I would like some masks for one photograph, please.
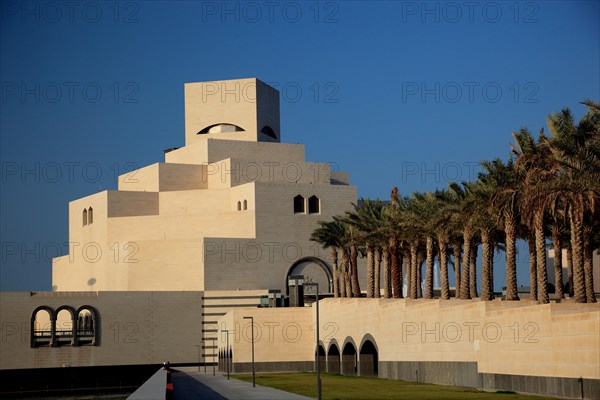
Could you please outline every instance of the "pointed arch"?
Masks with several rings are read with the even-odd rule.
[[[329,348],[327,354],[327,372],[331,374],[340,374],[340,353],[339,346],[336,340],[333,338],[330,342]]]
[[[303,196],[302,195],[298,195],[294,197],[293,205],[294,207],[294,213],[297,214],[301,214],[305,213],[305,200]]]
[[[360,346],[359,355],[359,370],[360,376],[370,376],[368,377],[378,376],[378,357],[379,351],[375,340],[371,334],[368,333],[363,336]]]

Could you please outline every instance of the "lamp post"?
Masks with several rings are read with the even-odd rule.
[[[198,352],[198,371],[200,371],[200,353],[201,345],[195,345],[196,348],[197,346]],[[201,343],[203,343],[203,340],[201,340]]]
[[[251,331],[252,329],[251,337],[252,367],[253,387],[256,387],[255,382],[255,362],[254,341],[254,324],[253,317],[251,316],[249,317],[243,317],[243,319],[250,319],[251,321]]]
[[[320,343],[319,330],[319,286],[317,282],[310,283],[304,283],[304,286],[315,286],[316,288],[316,340],[317,344],[316,359],[317,386],[317,390],[318,400],[322,400],[322,389],[320,375],[320,370],[319,349]]]
[[[205,339],[203,339],[201,340],[202,348],[202,359],[204,366],[204,373],[206,373],[206,358],[205,347],[206,349],[205,343],[206,343]]]
[[[227,344],[226,351],[227,369],[227,378],[229,381],[230,377],[230,362],[229,358],[231,353],[230,354],[229,347],[229,337],[230,331],[228,330],[223,330],[223,332],[225,332],[227,336]]]

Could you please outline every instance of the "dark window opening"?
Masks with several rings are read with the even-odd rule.
[[[273,129],[269,126],[264,126],[261,130],[260,132],[274,139],[277,139],[277,137]]]
[[[209,134],[213,133],[234,132],[242,132],[245,130],[237,125],[224,123],[218,123],[220,124],[215,124],[207,127],[198,132],[198,134]]]
[[[294,213],[304,213],[305,211],[305,198],[300,195],[296,195],[298,196],[294,197]]]
[[[308,208],[309,214],[313,214],[321,212],[320,211],[320,199],[316,196],[311,196],[308,200]]]

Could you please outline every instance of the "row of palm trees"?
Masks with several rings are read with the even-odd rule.
[[[392,190],[389,202],[365,199],[358,202],[352,211],[320,223],[310,238],[331,251],[331,261],[334,271],[334,296],[359,297],[361,293],[358,277],[358,257],[367,256],[367,297],[403,298],[403,281],[402,266],[406,267],[407,297],[433,299],[433,270],[436,256],[440,266],[441,299],[449,299],[451,295],[448,279],[449,265],[454,267],[456,284],[455,297],[461,299],[480,298],[487,301],[494,298],[493,271],[494,251],[501,248],[506,256],[506,300],[518,300],[516,264],[516,240],[523,239],[528,243],[530,266],[530,298],[542,303],[549,303],[546,251],[548,238],[554,250],[555,298],[564,298],[566,292],[578,302],[596,302],[593,287],[592,259],[594,250],[600,248],[600,105],[586,100],[587,112],[577,124],[568,107],[547,117],[550,137],[542,129],[536,137],[525,128],[513,133],[514,141],[508,161],[499,159],[481,162],[482,170],[475,181],[449,184],[448,188],[401,197],[396,187]],[[481,247],[481,293],[477,292],[476,272],[479,247]],[[567,254],[568,285],[563,289],[563,252]],[[425,267],[425,285],[421,288],[423,263]]]

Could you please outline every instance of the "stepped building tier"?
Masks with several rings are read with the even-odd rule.
[[[271,289],[286,290],[289,275],[299,274],[319,282],[322,288],[331,290],[332,274],[326,251],[309,239],[319,220],[326,220],[351,208],[356,199],[356,187],[349,185],[348,173],[332,171],[329,163],[306,162],[303,145],[281,143],[279,104],[279,91],[256,79],[191,83],[185,84],[185,147],[165,150],[164,161],[119,176],[118,190],[106,190],[69,203],[69,231],[70,253],[53,260],[53,291],[206,291]]]

